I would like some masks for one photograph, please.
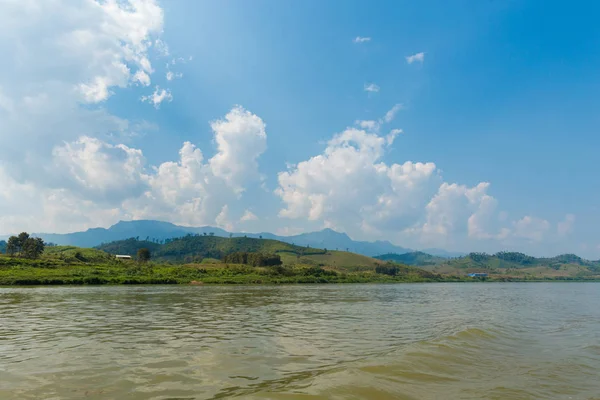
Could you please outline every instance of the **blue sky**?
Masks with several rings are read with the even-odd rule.
[[[385,239],[412,248],[439,247],[463,251],[519,250],[537,255],[571,251],[593,259],[600,257],[597,168],[600,43],[600,31],[596,19],[600,6],[593,2],[573,4],[551,1],[433,1],[323,2],[144,0],[124,2],[81,0],[72,4],[41,2],[5,4],[0,50],[16,62],[4,67],[0,80],[0,120],[7,128],[0,133],[0,180],[6,189],[0,197],[0,234],[25,230],[62,232],[110,225],[120,219],[154,218],[187,225],[215,225],[234,230],[294,233],[331,227],[363,240]],[[397,105],[398,111],[386,121],[385,115]],[[403,133],[389,136],[395,128]]]

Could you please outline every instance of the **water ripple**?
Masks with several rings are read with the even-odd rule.
[[[539,283],[535,284],[465,284],[214,287],[108,287],[0,288],[0,399],[217,399],[221,398],[276,399],[592,399],[600,392],[598,372],[600,361],[600,284]]]

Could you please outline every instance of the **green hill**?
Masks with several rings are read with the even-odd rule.
[[[434,273],[417,268],[393,263],[389,263],[353,253],[297,246],[274,240],[247,238],[227,238],[212,236],[190,236],[161,243],[131,239],[105,244],[93,249],[70,246],[48,246],[40,258],[32,259],[0,255],[0,285],[81,284],[198,283],[333,283],[356,282],[412,282],[437,281],[442,278]],[[260,253],[279,255],[283,264],[239,264],[238,261],[225,263],[219,260],[233,253]],[[116,258],[115,254],[136,256],[137,251],[144,247],[149,248],[153,255],[150,263],[139,263],[134,260],[121,260]]]
[[[439,257],[428,254],[420,251],[415,251],[417,252],[412,252],[401,254],[390,253],[381,255],[374,257],[374,258],[385,261],[391,261],[403,264],[416,266],[433,265],[441,263],[447,260],[446,258]]]
[[[462,276],[474,272],[487,272],[490,276],[534,279],[542,277],[569,278],[600,278],[600,262],[585,260],[573,254],[564,254],[549,258],[538,258],[516,252],[500,252],[492,255],[484,253],[471,253],[466,256],[436,264],[425,265],[421,267],[430,271],[446,275],[455,275]]]
[[[299,246],[275,240],[240,237],[227,238],[207,235],[189,235],[185,237],[169,240],[162,244],[146,241],[141,241],[134,238],[123,240],[101,245],[97,249],[113,254],[119,254],[135,256],[139,248],[147,248],[151,251],[153,260],[158,262],[165,261],[176,263],[199,263],[206,259],[221,259],[226,255],[236,252],[253,252],[272,253],[280,256],[284,264],[301,264],[347,268],[357,268],[372,269],[383,262],[370,257],[353,253]]]

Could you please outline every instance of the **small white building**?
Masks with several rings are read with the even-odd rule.
[[[133,258],[129,255],[115,255],[116,259],[130,260]]]

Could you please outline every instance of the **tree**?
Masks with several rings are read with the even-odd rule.
[[[138,261],[146,263],[144,262],[146,262],[150,260],[151,256],[150,250],[147,248],[140,248],[137,252],[137,257]]]
[[[262,235],[259,235],[259,239],[262,239],[263,238]]]
[[[18,242],[20,247],[22,248],[25,242],[30,236],[27,232],[23,232],[18,235]]]
[[[8,255],[13,256],[20,252],[20,248],[19,241],[18,237],[14,236],[12,236],[8,239],[6,251]]]
[[[207,233],[205,232],[202,234],[205,236],[207,236]]]
[[[214,236],[214,232],[209,232],[209,236]]]
[[[136,236],[136,241],[139,241],[139,236]]]
[[[383,274],[393,276],[397,275],[400,270],[399,267],[396,266],[392,264],[388,263],[387,265],[380,265],[376,267],[376,273],[381,274]]]
[[[41,238],[36,238],[28,237],[23,244],[21,251],[23,256],[27,258],[34,259],[38,258],[43,253],[45,245]]]

